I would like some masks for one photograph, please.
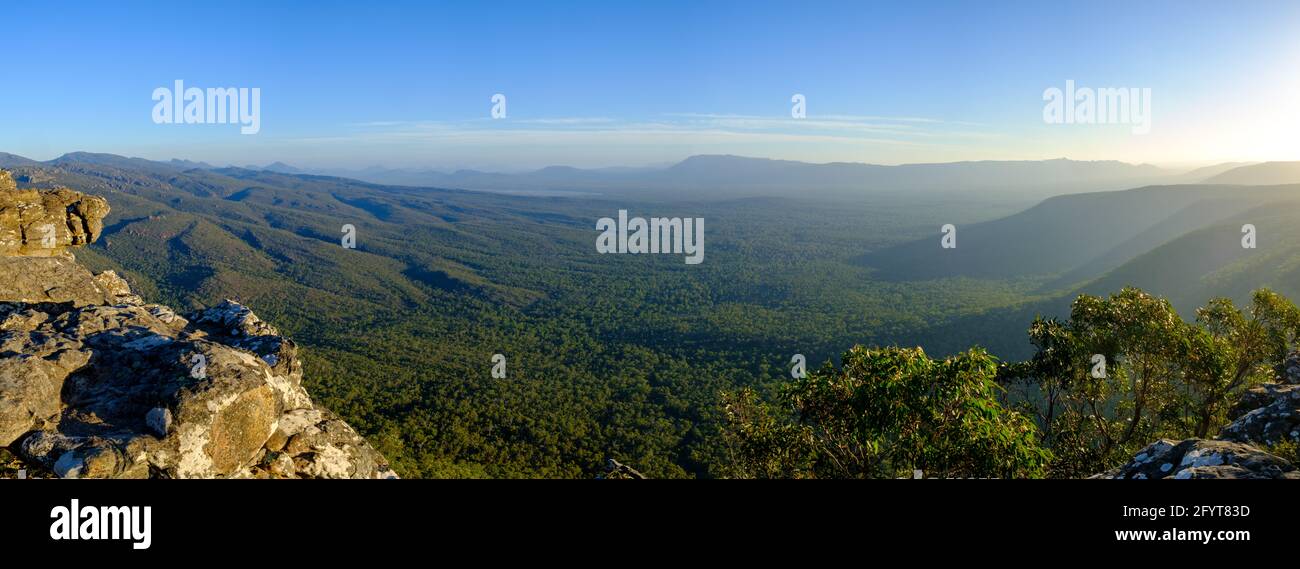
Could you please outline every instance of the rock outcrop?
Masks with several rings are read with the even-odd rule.
[[[1149,445],[1123,466],[1100,475],[1095,478],[1146,479],[1229,478],[1300,479],[1300,468],[1287,460],[1264,451],[1259,446],[1270,446],[1289,441],[1300,441],[1300,353],[1292,353],[1286,358],[1275,381],[1251,389],[1245,393],[1230,415],[1233,421],[1222,429],[1217,439],[1190,439],[1182,441],[1161,440]]]
[[[119,478],[396,478],[381,455],[344,421],[314,404],[302,385],[302,368],[296,345],[245,307],[230,301],[183,317],[165,306],[145,303],[112,271],[94,275],[77,263],[69,249],[96,240],[109,207],[104,200],[64,189],[46,191],[16,190],[7,174],[0,175],[0,446],[60,477]]]
[[[66,188],[45,191],[18,190],[10,172],[0,172],[0,256],[52,256],[61,254],[68,248],[87,244],[97,240],[103,228],[103,220],[109,210],[108,202],[100,197],[84,195]]]

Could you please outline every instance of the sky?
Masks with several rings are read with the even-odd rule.
[[[9,0],[5,5],[6,85],[0,89],[0,151],[45,161],[71,151],[105,152],[156,159],[178,158],[241,165],[278,161],[309,168],[389,167],[515,171],[553,165],[588,167],[657,165],[699,154],[730,154],[820,162],[898,163],[1061,158],[1190,165],[1226,161],[1300,160],[1300,2],[1102,1],[1075,2],[660,1],[262,2],[77,2]],[[250,136],[231,124],[157,124],[154,92],[177,81],[199,88],[259,88],[260,131]],[[1138,134],[1131,124],[1054,124],[1044,121],[1045,90],[1065,89],[1067,79],[1082,88],[1150,89],[1150,133]],[[505,95],[505,117],[492,118],[495,94]],[[791,117],[796,93],[805,99],[803,118]]]

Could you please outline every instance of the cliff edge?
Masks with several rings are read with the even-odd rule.
[[[230,301],[182,317],[163,305],[144,303],[119,276],[110,271],[95,275],[76,262],[71,250],[97,240],[110,207],[104,199],[67,189],[19,190],[8,172],[0,171],[0,445],[30,464],[60,477],[103,478],[396,478],[385,459],[344,421],[314,404],[302,384],[302,368],[296,345],[245,307]]]

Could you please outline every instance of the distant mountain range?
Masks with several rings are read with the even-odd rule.
[[[610,193],[636,191],[660,194],[670,198],[762,196],[846,198],[885,193],[940,195],[980,193],[994,197],[1040,199],[1061,194],[1123,189],[1156,184],[1215,183],[1254,183],[1210,180],[1243,167],[1266,166],[1243,162],[1222,163],[1183,172],[1154,166],[1113,161],[1079,161],[1064,159],[1036,161],[984,161],[895,165],[891,166],[859,163],[813,163],[722,155],[698,155],[665,167],[581,169],[564,166],[553,166],[526,173],[497,173],[468,170],[449,172],[403,169],[326,170],[312,172],[352,178],[381,184],[441,187],[512,192],[575,191]],[[1288,181],[1300,182],[1300,170]],[[278,169],[289,174],[303,171]]]
[[[369,168],[359,170],[298,168],[281,162],[242,168],[288,174],[305,174],[349,178],[377,184],[519,193],[598,193],[608,195],[633,194],[642,199],[721,199],[752,196],[768,196],[843,199],[882,194],[943,195],[979,193],[991,197],[1037,200],[1060,194],[1123,189],[1148,185],[1198,183],[1227,184],[1279,184],[1300,182],[1300,162],[1224,163],[1185,172],[1117,161],[1078,161],[1063,159],[1036,161],[981,161],[888,166],[859,163],[812,163],[721,155],[698,155],[664,167],[582,169],[557,165],[525,173],[498,173],[473,170],[442,172],[436,170]],[[178,160],[163,162],[105,154],[74,152],[43,164],[56,165],[81,163],[159,172],[195,169],[217,170],[221,168],[205,162]],[[30,166],[42,163],[12,154],[0,154],[0,167]]]
[[[1005,196],[1043,197],[1064,193],[1122,188],[1174,180],[1177,174],[1148,165],[1136,165],[1113,161],[1086,162],[1067,160],[1027,161],[985,161],[889,166],[858,163],[832,163],[822,164],[721,155],[698,155],[664,168],[620,168],[588,169],[554,166],[527,173],[504,174],[467,170],[452,172],[371,169],[360,171],[333,171],[328,173],[384,184],[428,186],[500,191],[578,191],[607,193],[636,192],[642,197],[652,194],[668,198],[762,196],[831,198],[851,198],[880,193],[941,194],[984,192]]]

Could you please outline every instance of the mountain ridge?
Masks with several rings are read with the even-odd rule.
[[[1276,185],[1300,183],[1300,161],[1275,161],[1246,165],[1220,173],[1206,180],[1207,183],[1213,183],[1247,185]]]
[[[1178,174],[1147,164],[1131,164],[1114,160],[1079,161],[1062,158],[1049,160],[992,160],[888,165],[848,162],[815,163],[729,155],[700,154],[662,167],[623,167],[586,169],[556,164],[527,172],[507,173],[462,169],[451,172],[423,169],[387,169],[374,167],[355,170],[335,168],[299,168],[281,162],[241,168],[290,174],[323,175],[356,179],[376,184],[467,189],[481,191],[541,192],[582,191],[645,197],[659,194],[727,199],[743,196],[793,195],[831,199],[854,199],[882,193],[968,193],[977,191],[1039,199],[1056,194],[1131,187],[1175,179]],[[196,168],[215,170],[230,168],[177,159],[165,163],[100,153],[73,152],[39,164],[56,165],[83,163],[124,168],[138,168],[161,173]],[[33,162],[14,156],[13,165],[34,166]]]

